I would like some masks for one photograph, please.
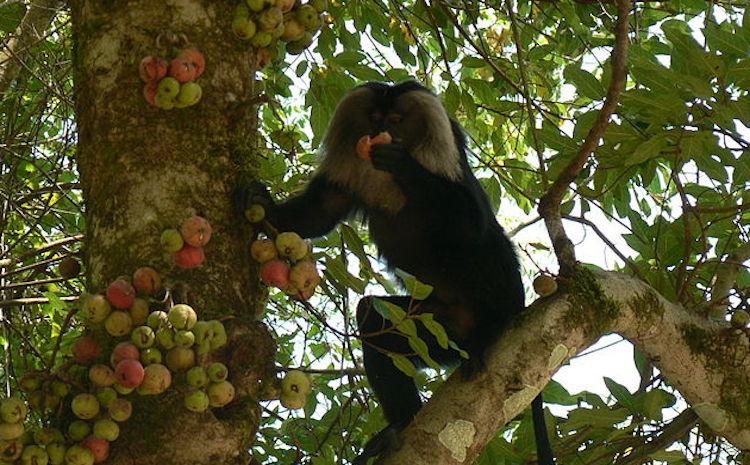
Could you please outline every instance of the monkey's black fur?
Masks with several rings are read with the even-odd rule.
[[[321,236],[329,231],[341,220],[353,214],[360,214],[368,223],[371,237],[389,266],[399,268],[434,287],[432,295],[416,305],[406,296],[381,297],[413,313],[430,312],[446,329],[450,337],[470,354],[462,365],[463,376],[470,377],[484,368],[486,352],[524,307],[524,295],[517,258],[511,243],[496,220],[487,197],[467,164],[465,135],[458,123],[449,118],[435,96],[420,84],[410,81],[394,85],[372,82],[355,88],[341,102],[323,145],[323,164],[302,194],[278,205],[269,202],[266,219],[281,231],[294,231],[305,237]],[[358,465],[395,447],[399,431],[406,427],[421,407],[418,391],[412,379],[396,368],[386,352],[405,354],[418,366],[422,362],[402,335],[382,330],[391,326],[373,307],[373,297],[364,297],[357,307],[357,317],[363,343],[364,363],[368,379],[391,425],[371,439],[354,463]],[[420,336],[428,345],[432,358],[447,367],[461,361],[457,351],[442,349],[427,329],[420,327]],[[386,130],[393,136],[393,143],[372,146],[371,161],[358,159],[355,152],[356,140],[365,135],[374,136]],[[536,428],[540,462],[544,465],[554,464],[543,424]],[[535,403],[535,425],[544,420],[540,398]],[[246,202],[258,201],[257,194],[270,199],[256,190]]]

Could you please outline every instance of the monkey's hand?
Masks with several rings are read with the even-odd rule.
[[[417,169],[419,165],[407,152],[405,148],[400,144],[394,143],[392,144],[381,144],[373,145],[370,152],[371,160],[374,167],[379,170],[397,174],[404,173],[410,170]]]
[[[235,209],[239,215],[244,216],[244,212],[252,205],[257,204],[263,206],[266,211],[275,205],[271,195],[266,185],[259,181],[253,181],[242,184],[233,191],[232,199]]]
[[[406,427],[393,424],[388,426],[373,436],[365,445],[361,453],[352,461],[353,465],[366,465],[370,458],[377,457],[390,452],[394,451],[400,447],[401,443],[399,439],[399,434]]]

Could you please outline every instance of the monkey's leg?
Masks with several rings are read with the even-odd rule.
[[[239,190],[235,197],[242,211],[254,203],[258,203],[264,206],[266,210],[266,219],[281,232],[288,231],[293,231],[306,238],[322,236],[331,230],[336,224],[350,213],[353,208],[353,201],[351,196],[345,191],[329,182],[322,176],[315,176],[310,182],[303,193],[279,204],[274,203],[266,187],[260,183],[255,182]]]
[[[396,332],[390,321],[386,321],[374,308],[373,297],[365,297],[360,302],[357,309],[357,317],[363,345],[364,363],[368,379],[390,425],[372,437],[354,462],[355,465],[365,465],[368,459],[398,448],[398,435],[411,421],[421,407],[419,393],[413,379],[397,368],[388,354],[398,354],[409,357],[417,366],[424,364],[409,345],[406,337]],[[442,349],[431,334],[418,322],[418,335],[427,345],[431,356],[440,363],[449,364],[457,361],[458,355],[455,351]],[[397,305],[407,311],[412,298],[406,296],[379,297]],[[431,306],[425,301],[419,303],[418,313],[431,312]]]

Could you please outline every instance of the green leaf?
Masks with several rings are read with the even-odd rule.
[[[632,411],[633,411],[634,407],[634,403],[632,394],[625,387],[608,377],[604,377],[605,384],[609,390],[618,402],[625,407]]]
[[[339,284],[354,290],[360,294],[364,294],[366,283],[365,281],[352,275],[346,268],[344,264],[341,256],[334,258],[326,258],[325,262],[326,268],[326,273]]]
[[[606,94],[606,91],[602,85],[593,74],[574,65],[566,67],[563,74],[566,80],[577,88],[578,92],[593,100],[598,100],[603,99]]]
[[[659,156],[663,150],[667,148],[668,144],[667,139],[665,134],[659,134],[648,139],[638,145],[638,146],[632,154],[624,160],[624,166],[631,166],[642,163],[646,161]]]
[[[424,300],[432,293],[433,287],[429,285],[422,283],[412,275],[400,269],[396,269],[395,274],[403,280],[406,289],[411,297],[417,300]]]
[[[434,319],[434,315],[431,313],[420,313],[419,317],[421,321],[431,334],[434,335],[438,343],[443,349],[447,349],[449,342],[449,338],[443,326],[438,322]]]
[[[406,318],[406,311],[400,307],[386,300],[378,298],[373,299],[375,310],[384,318],[396,324],[397,324]]]
[[[703,31],[709,46],[712,50],[720,51],[724,54],[732,56],[746,57],[750,51],[750,43],[741,35],[725,30],[719,25],[708,23],[706,28]]]
[[[0,6],[0,31],[7,33],[15,31],[26,13],[26,8],[23,2],[7,2]]]
[[[415,365],[406,357],[400,354],[388,353],[387,355],[390,357],[396,367],[405,374],[410,377],[414,377],[417,372]]]
[[[409,345],[426,364],[430,367],[434,369],[439,369],[440,365],[430,356],[428,346],[422,339],[415,335],[408,338]]]

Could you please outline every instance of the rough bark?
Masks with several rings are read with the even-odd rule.
[[[523,411],[563,363],[607,333],[619,333],[638,346],[685,397],[704,422],[739,448],[750,449],[750,344],[748,332],[711,322],[663,298],[652,288],[643,282],[620,273],[598,272],[577,277],[569,288],[549,298],[541,299],[529,308],[526,317],[499,342],[492,354],[487,372],[470,382],[464,382],[453,376],[430,400],[403,435],[404,446],[381,464],[471,464],[501,427]]]
[[[232,38],[230,24],[235,1],[199,0],[134,1],[114,0],[75,0],[70,2],[75,37],[74,68],[77,125],[79,132],[78,163],[87,210],[86,245],[87,278],[90,290],[101,291],[114,277],[131,274],[138,266],[150,265],[167,276],[179,300],[190,302],[202,319],[223,318],[233,340],[222,356],[228,361],[239,398],[224,410],[196,415],[184,409],[179,391],[153,400],[136,399],[135,414],[124,426],[123,433],[115,443],[108,463],[164,464],[249,463],[247,453],[261,414],[255,398],[259,380],[272,375],[275,346],[266,327],[254,320],[264,296],[247,254],[249,237],[231,208],[230,195],[239,174],[246,171],[255,132],[251,49]],[[195,106],[167,111],[149,106],[142,95],[144,83],[139,79],[138,66],[144,55],[174,56],[174,49],[187,45],[199,48],[206,56],[206,71],[198,80],[203,89],[203,99]],[[196,270],[180,271],[173,266],[170,255],[162,253],[158,240],[163,229],[178,227],[183,219],[198,213],[207,218],[213,226],[213,236],[206,248],[206,263]]]

